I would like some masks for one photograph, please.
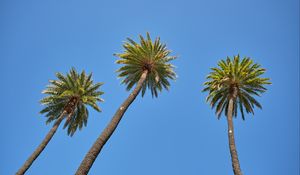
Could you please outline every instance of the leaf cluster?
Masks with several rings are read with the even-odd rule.
[[[205,88],[202,90],[209,92],[208,96],[206,100],[210,103],[211,107],[215,109],[218,118],[220,117],[223,111],[225,111],[225,115],[227,116],[229,101],[232,97],[234,103],[233,106],[234,107],[232,115],[236,117],[238,109],[239,108],[242,115],[242,119],[245,120],[244,113],[244,109],[248,113],[254,114],[254,107],[262,108],[261,104],[252,96],[259,96],[267,90],[264,85],[271,84],[269,81],[269,78],[264,78],[260,77],[266,70],[256,63],[254,63],[252,59],[248,57],[244,57],[241,61],[239,54],[232,59],[228,57],[224,60],[218,61],[218,67],[212,68],[210,69],[212,70],[207,77],[208,81],[204,83]]]
[[[166,45],[161,43],[159,37],[153,42],[150,37],[149,33],[147,33],[147,37],[139,36],[140,41],[138,43],[131,39],[127,37],[127,41],[123,44],[124,52],[119,54],[114,55],[121,58],[115,62],[118,64],[122,64],[123,66],[117,70],[118,76],[122,78],[122,83],[127,85],[127,90],[129,90],[137,83],[144,71],[148,72],[146,79],[142,87],[142,96],[144,96],[147,88],[151,90],[151,94],[156,97],[158,96],[158,92],[164,89],[168,90],[170,85],[169,80],[170,79],[174,80],[176,77],[174,70],[174,66],[168,62],[175,60],[176,56],[170,56],[171,51],[166,48]]]
[[[75,68],[72,68],[68,74],[64,75],[60,73],[56,73],[57,80],[49,80],[50,83],[47,87],[42,93],[46,94],[47,96],[40,100],[40,103],[46,107],[39,112],[42,114],[46,114],[47,120],[46,122],[47,124],[59,118],[61,114],[65,113],[66,121],[64,125],[64,128],[68,127],[67,131],[68,135],[72,136],[76,132],[77,128],[82,129],[83,125],[86,127],[89,113],[87,107],[87,105],[99,112],[102,111],[97,104],[97,102],[101,102],[104,100],[99,97],[104,93],[99,90],[100,86],[104,83],[94,83],[92,79],[92,73],[86,75],[85,71],[78,73]]]

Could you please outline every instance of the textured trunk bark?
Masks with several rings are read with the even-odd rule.
[[[238,158],[238,154],[237,154],[235,142],[234,135],[234,128],[232,119],[233,109],[233,98],[230,98],[228,108],[227,120],[228,124],[228,132],[229,144],[230,152],[231,156],[232,164],[234,175],[242,175]]]
[[[146,69],[141,76],[134,90],[118,109],[110,122],[101,134],[97,139],[81,163],[78,169],[77,170],[76,175],[84,175],[88,174],[89,171],[97,157],[100,152],[105,144],[109,139],[117,127],[122,118],[122,117],[130,105],[132,103],[139,93],[145,80],[147,76],[148,72]]]
[[[55,133],[57,130],[62,120],[63,120],[66,113],[66,111],[64,111],[59,117],[51,129],[46,136],[42,142],[32,154],[26,161],[22,167],[20,168],[16,174],[17,175],[23,175],[29,168],[35,160],[40,154],[44,149],[52,138]]]

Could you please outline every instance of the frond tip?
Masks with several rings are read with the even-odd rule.
[[[140,41],[138,43],[128,37],[127,40],[123,45],[124,51],[123,53],[113,54],[121,59],[116,61],[117,64],[122,64],[123,66],[117,70],[118,76],[122,78],[122,83],[126,85],[128,91],[137,83],[141,76],[144,70],[148,70],[148,74],[142,88],[142,97],[145,93],[147,88],[151,91],[152,96],[157,97],[159,92],[163,89],[169,89],[170,84],[169,79],[173,80],[176,79],[176,74],[174,71],[174,66],[168,62],[175,60],[176,56],[170,56],[171,51],[166,48],[166,45],[160,42],[160,38],[156,38],[156,40],[152,41],[149,33],[147,32],[145,39],[141,34],[139,37]]]
[[[96,110],[96,111],[101,112],[101,110],[97,103],[104,101],[99,97],[104,93],[98,89],[104,84],[102,83],[94,83],[92,79],[92,73],[86,75],[85,71],[78,73],[74,67],[65,75],[60,73],[56,73],[57,80],[49,80],[50,83],[47,87],[42,93],[48,95],[40,100],[41,104],[46,105],[44,109],[39,112],[42,114],[46,114],[47,120],[46,122],[47,124],[53,121],[57,120],[64,111],[67,113],[65,117],[66,119],[64,126],[64,128],[68,127],[67,131],[68,135],[72,136],[78,128],[80,129],[87,124],[88,114],[88,110],[85,106],[89,106]]]
[[[266,70],[262,68],[259,64],[253,62],[253,60],[248,57],[244,57],[241,61],[239,54],[232,59],[228,57],[224,60],[218,61],[218,67],[214,68],[211,68],[212,72],[206,77],[208,81],[204,83],[204,87],[203,92],[208,92],[207,100],[211,105],[212,108],[216,107],[216,114],[220,117],[225,108],[225,115],[227,115],[227,109],[230,98],[233,98],[234,102],[233,116],[237,117],[237,109],[239,108],[243,120],[245,119],[244,114],[244,109],[248,113],[254,114],[254,107],[262,108],[261,104],[252,96],[259,96],[266,91],[265,85],[271,84],[268,78],[261,78],[260,76],[265,73]]]

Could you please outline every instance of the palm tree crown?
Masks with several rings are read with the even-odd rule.
[[[254,107],[262,108],[261,104],[252,96],[254,95],[258,96],[267,90],[263,85],[272,84],[269,82],[269,78],[262,78],[259,76],[266,72],[260,65],[253,62],[250,58],[246,57],[240,61],[240,56],[238,55],[231,59],[228,56],[226,60],[222,60],[218,62],[218,68],[211,68],[212,72],[207,76],[208,81],[204,83],[205,87],[202,91],[208,91],[209,93],[207,100],[213,108],[216,107],[216,114],[220,117],[225,108],[225,113],[226,117],[230,98],[233,98],[233,111],[232,115],[237,116],[238,107],[242,115],[242,119],[245,120],[244,113],[244,108],[247,113],[251,113],[254,114]]]
[[[99,97],[104,93],[98,90],[103,83],[93,83],[92,77],[92,73],[86,75],[85,71],[83,71],[79,74],[73,67],[68,74],[64,75],[60,73],[56,73],[57,80],[49,80],[50,84],[42,93],[49,95],[40,101],[40,103],[46,106],[40,113],[46,113],[46,117],[48,118],[46,122],[47,124],[53,121],[53,120],[57,120],[62,113],[65,112],[67,117],[64,127],[65,128],[68,126],[67,134],[72,136],[78,128],[81,130],[83,125],[86,126],[88,117],[88,111],[86,105],[90,106],[97,111],[100,112],[102,111],[96,103],[104,101]]]
[[[145,93],[147,87],[151,90],[152,96],[157,97],[159,91],[160,91],[164,88],[168,90],[170,85],[168,79],[175,79],[176,75],[173,70],[174,66],[168,62],[175,59],[176,57],[170,55],[171,51],[166,48],[166,45],[161,43],[158,37],[153,43],[148,32],[145,40],[140,34],[140,43],[137,43],[128,37],[127,40],[123,45],[125,50],[122,54],[114,54],[120,58],[120,59],[115,62],[119,64],[124,64],[124,66],[117,70],[119,77],[123,78],[122,83],[127,84],[127,90],[129,90],[137,83],[144,71],[147,71],[147,77],[142,87],[142,97]]]

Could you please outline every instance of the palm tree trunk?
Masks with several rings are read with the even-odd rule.
[[[66,111],[64,111],[59,117],[51,129],[46,136],[42,142],[32,154],[26,161],[22,167],[20,168],[16,174],[17,175],[23,175],[29,168],[35,160],[40,154],[44,149],[52,138],[55,133],[57,130],[62,120],[63,120],[66,113]]]
[[[233,98],[230,98],[228,108],[227,120],[228,124],[228,130],[229,146],[231,155],[232,165],[234,173],[234,175],[242,175],[238,158],[238,154],[237,154],[235,142],[234,135],[234,128],[232,119],[233,111]]]
[[[146,69],[142,74],[135,88],[129,96],[118,109],[110,122],[95,142],[88,152],[77,170],[76,175],[87,175],[94,162],[105,144],[109,139],[117,127],[122,118],[122,117],[130,105],[135,99],[139,93],[145,80],[147,76],[148,72]]]

